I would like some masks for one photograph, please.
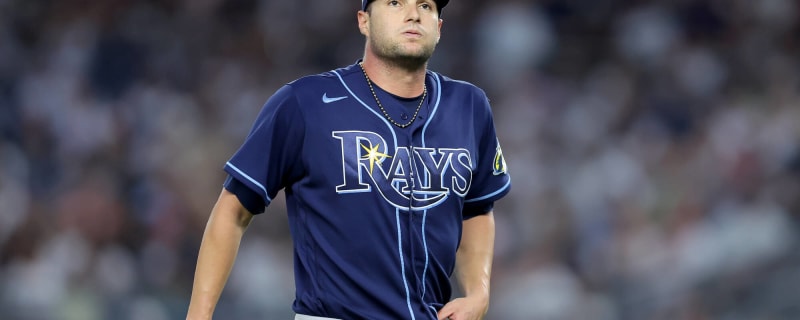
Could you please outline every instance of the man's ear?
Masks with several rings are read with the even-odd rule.
[[[441,37],[441,32],[443,24],[443,19],[439,19],[438,24],[438,30],[437,43],[438,43]]]
[[[359,10],[357,13],[358,27],[361,33],[362,34],[366,36],[369,32],[369,26],[368,22],[370,17],[368,12]]]

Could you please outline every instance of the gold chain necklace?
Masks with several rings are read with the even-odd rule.
[[[369,86],[371,92],[376,102],[386,119],[396,126],[401,128],[405,128],[411,125],[415,121],[423,103],[426,97],[427,91],[426,85],[423,83],[423,94],[419,104],[416,109],[409,122],[405,124],[401,124],[392,119],[388,113],[382,105],[374,90],[372,83],[365,70],[362,63],[359,63],[366,80]]]

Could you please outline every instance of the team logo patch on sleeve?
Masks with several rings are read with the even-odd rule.
[[[493,174],[496,175],[506,174],[507,172],[507,166],[499,143],[498,141],[496,149],[496,153],[494,157],[493,166]]]

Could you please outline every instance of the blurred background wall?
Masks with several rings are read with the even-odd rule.
[[[795,0],[540,0],[455,0],[444,10],[443,38],[429,67],[455,78],[468,80],[484,88],[492,101],[498,131],[514,182],[513,191],[495,207],[498,226],[491,310],[487,319],[800,319],[800,253],[798,244],[800,192],[800,6]],[[285,82],[355,62],[363,52],[364,41],[356,27],[356,0],[0,0],[0,319],[129,320],[182,319],[188,303],[196,255],[205,221],[222,186],[224,161],[238,148],[264,101]],[[293,290],[290,240],[281,196],[251,226],[218,310],[219,319],[290,319]]]

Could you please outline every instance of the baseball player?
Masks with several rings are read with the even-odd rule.
[[[489,102],[484,92],[476,86],[427,70],[427,62],[439,40],[442,23],[440,15],[448,0],[364,0],[357,14],[359,31],[366,37],[364,58],[349,66],[296,80],[280,88],[265,104],[244,143],[223,167],[229,176],[207,223],[200,250],[187,319],[210,319],[233,264],[244,231],[254,215],[262,212],[282,188],[285,192],[291,234],[293,239],[296,297],[293,307],[298,319],[443,319],[462,320],[481,319],[487,311],[494,240],[493,203],[509,192],[510,180],[496,134]],[[450,278],[454,273],[466,296],[451,300]]]

